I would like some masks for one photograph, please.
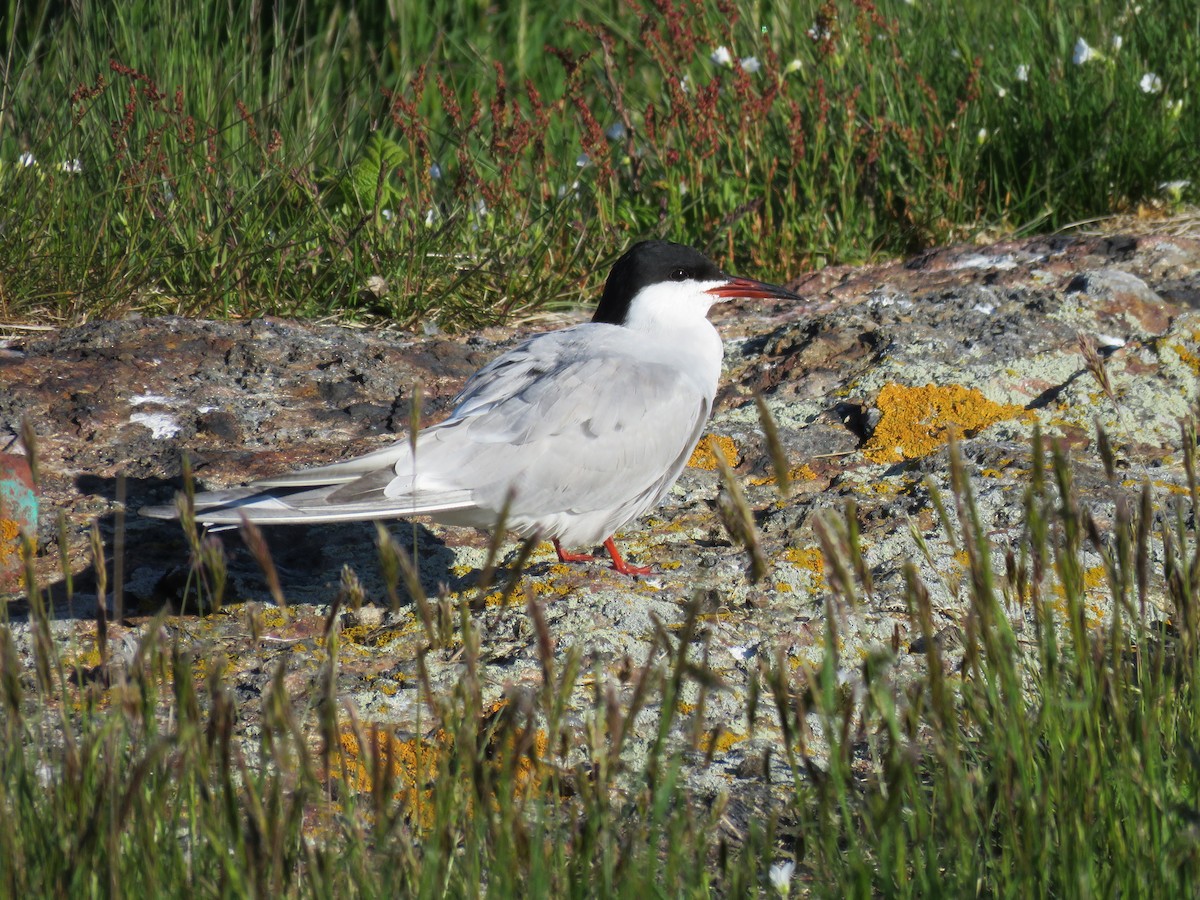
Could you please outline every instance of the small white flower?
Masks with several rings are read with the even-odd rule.
[[[747,73],[750,74],[757,73],[761,68],[761,64],[757,58],[753,56],[741,58],[740,63],[741,68]]]
[[[800,70],[803,66],[803,64],[799,58],[794,58],[785,66],[785,74],[791,74]]]
[[[587,153],[580,153],[577,157],[575,163],[578,168],[583,168],[589,165],[591,161]]]
[[[831,38],[831,31],[827,28],[818,26],[815,24],[808,29],[806,33],[810,39],[817,42]]]
[[[1029,67],[1025,64],[1021,64],[1016,67],[1015,74],[1016,80],[1020,82],[1027,82],[1029,77]]]
[[[481,198],[475,203],[475,212],[477,216],[481,218],[485,217],[489,214],[489,210],[484,200]]]
[[[1165,105],[1168,118],[1178,118],[1181,113],[1183,104],[1183,98],[1172,100],[1168,100]]]
[[[443,173],[440,165],[435,162],[430,166],[430,175],[433,180],[441,180]]]
[[[1161,92],[1162,88],[1162,82],[1160,77],[1151,72],[1146,72],[1139,81],[1139,87],[1143,93],[1154,94]]]
[[[606,130],[605,134],[608,139],[615,141],[623,139],[627,136],[627,131],[625,125],[618,121],[610,125]]]
[[[791,861],[785,861],[772,864],[768,873],[768,880],[777,893],[782,897],[786,898],[790,892],[791,880],[795,867],[795,863]]]
[[[36,164],[36,160],[32,153],[28,152],[24,152],[18,158],[19,164],[23,167],[30,167]]]
[[[380,210],[380,214],[381,218],[385,221],[391,221],[394,216],[394,212],[389,208],[385,208]]]
[[[1000,98],[1005,98],[1007,95],[1007,91],[1004,87],[1000,87],[997,89],[997,93]]]
[[[710,60],[717,65],[727,66],[732,64],[732,55],[726,46],[722,45],[715,49],[710,56]]]
[[[1096,53],[1081,36],[1076,42],[1073,49],[1072,62],[1076,65],[1082,65],[1096,57]]]
[[[580,187],[580,182],[576,180],[572,182],[569,188],[564,185],[560,185],[557,189],[557,198],[561,199],[565,198],[569,191],[571,193],[577,195]]]
[[[69,173],[80,173],[82,169],[81,161],[77,158],[64,161],[60,164],[61,171]]]
[[[427,210],[424,219],[424,223],[426,227],[432,227],[438,219],[438,212],[434,207]]]
[[[1114,34],[1111,39],[1111,46],[1113,51],[1120,51],[1123,45],[1123,40],[1122,36],[1118,34]]]
[[[988,129],[984,128],[980,128],[977,134],[977,143],[981,145],[985,143],[988,139],[989,135]]]

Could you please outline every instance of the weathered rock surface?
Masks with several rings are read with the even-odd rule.
[[[1005,551],[1021,542],[1020,502],[1028,477],[1033,424],[1070,451],[1080,492],[1101,524],[1111,522],[1116,499],[1150,481],[1163,504],[1184,485],[1179,421],[1196,405],[1200,354],[1200,223],[1183,221],[1147,234],[1043,238],[938,250],[912,260],[859,269],[831,268],[790,282],[814,302],[806,309],[740,303],[715,312],[726,341],[727,369],[710,431],[719,436],[757,520],[769,572],[757,585],[749,580],[747,554],[731,544],[715,508],[720,482],[711,457],[697,456],[662,509],[630,527],[621,542],[632,562],[657,564],[657,575],[632,581],[596,564],[558,565],[547,544],[533,555],[515,600],[503,605],[473,588],[488,547],[485,534],[394,522],[392,536],[416,552],[427,593],[473,599],[491,692],[540,678],[536,639],[523,605],[528,594],[541,602],[559,653],[579,645],[586,669],[617,683],[645,660],[656,618],[674,627],[699,590],[707,661],[725,683],[686,714],[724,731],[710,768],[698,765],[691,776],[700,790],[753,788],[773,775],[755,762],[781,738],[763,714],[751,734],[746,719],[747,693],[761,657],[781,651],[796,669],[819,659],[828,614],[835,614],[847,671],[876,648],[894,654],[896,673],[919,670],[925,659],[904,611],[901,565],[913,559],[933,591],[937,630],[952,635],[966,605],[963,562],[941,532],[926,480],[948,492],[947,432],[956,426],[1002,572]],[[172,500],[185,450],[203,487],[217,487],[373,449],[404,434],[418,383],[422,422],[436,420],[469,374],[520,336],[505,329],[468,337],[420,337],[275,321],[134,320],[93,324],[6,343],[0,351],[0,451],[27,417],[39,437],[42,499],[38,568],[55,597],[59,636],[87,649],[96,597],[87,530],[98,517],[113,582],[114,510],[121,475],[128,509]],[[314,691],[323,621],[348,565],[362,581],[369,606],[345,617],[340,692],[364,717],[414,728],[419,716],[415,657],[426,637],[412,604],[389,613],[371,524],[270,529],[267,537],[291,611],[273,611],[262,573],[234,531],[219,535],[229,559],[229,600],[222,614],[167,620],[202,656],[220,653],[244,696],[256,696],[283,658],[297,698]],[[143,617],[169,604],[189,615],[187,549],[177,524],[125,517],[122,597],[134,639]],[[831,603],[813,518],[853,501],[874,588],[855,609]],[[793,495],[779,496],[753,398],[764,394],[793,468]],[[454,649],[430,654],[432,683],[447,690],[461,672]],[[75,593],[67,603],[57,546],[57,515],[64,516]],[[1108,479],[1095,449],[1097,421],[1114,445],[1118,477]],[[1081,334],[1104,362],[1108,390],[1085,366]],[[1106,615],[1107,591],[1098,579],[1093,613]],[[17,597],[8,612],[20,620],[27,604]],[[576,697],[580,710],[591,706],[591,687]],[[930,555],[919,552],[912,532],[925,536]]]

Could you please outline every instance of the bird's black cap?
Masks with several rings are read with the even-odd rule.
[[[718,266],[697,250],[681,244],[665,241],[647,241],[636,244],[624,253],[613,266],[607,279],[602,297],[591,322],[624,325],[631,303],[638,292],[649,285],[667,281],[702,280],[714,281],[729,277]]]

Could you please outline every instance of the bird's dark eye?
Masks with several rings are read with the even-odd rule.
[[[669,278],[674,281],[682,281],[688,279],[689,275],[686,269],[682,268],[678,268],[671,271]]]

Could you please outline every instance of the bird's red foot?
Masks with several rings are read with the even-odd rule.
[[[604,541],[604,546],[609,553],[613,564],[613,568],[620,573],[628,576],[647,575],[652,572],[652,567],[648,566],[636,566],[625,562],[616,546],[612,536]]]
[[[628,576],[651,575],[652,567],[631,565],[625,561],[616,546],[613,538],[610,537],[604,541],[604,546],[611,558],[613,567],[617,572]],[[560,562],[581,562],[591,561],[596,558],[591,554],[570,552],[564,549],[558,539],[553,539],[552,542]]]
[[[573,553],[563,549],[558,539],[553,539],[552,542],[560,562],[582,562],[591,561],[595,558],[592,554],[580,553]]]

